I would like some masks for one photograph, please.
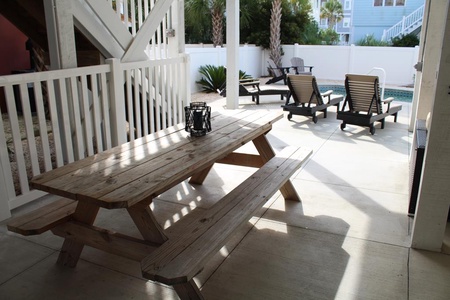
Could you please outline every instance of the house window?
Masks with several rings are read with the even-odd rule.
[[[374,6],[404,6],[405,4],[405,0],[374,0]]]
[[[344,10],[350,10],[351,8],[351,0],[345,0],[344,5]]]
[[[343,19],[343,28],[349,28],[350,26],[350,18],[346,17]]]

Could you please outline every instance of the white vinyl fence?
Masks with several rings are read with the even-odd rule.
[[[382,47],[342,46],[296,45],[283,45],[282,66],[290,66],[291,57],[302,57],[306,65],[314,66],[313,73],[319,81],[324,80],[343,81],[346,73],[354,73],[365,74],[374,68],[383,68],[386,72],[386,84],[400,86],[410,85],[414,83],[415,71],[414,66],[418,61],[419,47],[412,48],[400,47]],[[186,52],[190,55],[191,75],[191,88],[193,92],[200,91],[200,87],[194,82],[202,78],[198,71],[199,67],[209,64],[217,66],[226,65],[226,48],[214,48],[210,45],[187,45]],[[267,63],[269,52],[253,45],[242,45],[239,52],[239,69],[254,77],[268,76]]]
[[[11,210],[42,196],[42,192],[30,189],[29,181],[32,177],[63,165],[86,157],[183,121],[183,108],[190,102],[189,75],[188,60],[186,56],[174,58],[122,64],[116,59],[109,60],[107,64],[98,66],[34,73],[4,76],[0,76],[0,92],[4,93],[8,111],[1,111],[0,128],[0,220],[8,218]]]

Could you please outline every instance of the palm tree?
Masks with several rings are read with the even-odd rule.
[[[210,15],[212,23],[212,41],[215,46],[223,46],[223,30],[225,7],[226,7],[225,2],[227,0],[186,0],[185,4],[187,19],[193,20],[194,24],[198,24],[199,27],[205,20],[205,18],[208,18],[208,14]]]
[[[270,51],[269,56],[274,62],[277,66],[281,66],[281,28],[282,6],[282,0],[273,0],[272,5],[271,13],[270,28]]]
[[[294,12],[303,11],[311,11],[312,9],[311,5],[310,0],[288,0],[288,2],[291,6],[291,7]]]
[[[331,29],[335,26],[337,22],[341,21],[343,17],[343,8],[341,3],[337,0],[328,0],[321,8],[320,14],[320,18],[329,20],[328,21],[328,28]]]

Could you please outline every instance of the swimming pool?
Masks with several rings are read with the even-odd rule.
[[[384,97],[384,98],[393,97],[395,101],[408,102],[412,102],[413,94],[413,92],[408,90],[395,89],[389,88],[385,88]],[[346,94],[345,87],[341,85],[319,85],[319,89],[321,93],[322,93],[328,90],[333,90],[334,95],[335,94],[343,95],[345,96]]]

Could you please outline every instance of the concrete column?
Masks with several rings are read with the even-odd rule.
[[[412,247],[426,250],[437,251],[441,250],[446,227],[450,203],[450,124],[450,22],[450,11],[448,1],[438,1],[434,1],[430,7],[429,22],[442,25],[432,31],[428,28],[427,38],[424,55],[424,65],[433,70],[428,76],[424,71],[422,78],[426,85],[425,89],[429,89],[428,95],[431,99],[426,99],[425,104],[420,98],[418,116],[423,105],[427,107],[431,105],[431,120],[428,132],[424,164],[412,234]],[[428,50],[431,52],[434,57],[430,57]],[[432,65],[436,60],[436,66]]]
[[[226,3],[227,15],[226,34],[227,40],[226,44],[227,52],[227,71],[226,88],[227,86],[226,105],[227,109],[237,109],[239,105],[239,1],[231,0],[227,0]]]

